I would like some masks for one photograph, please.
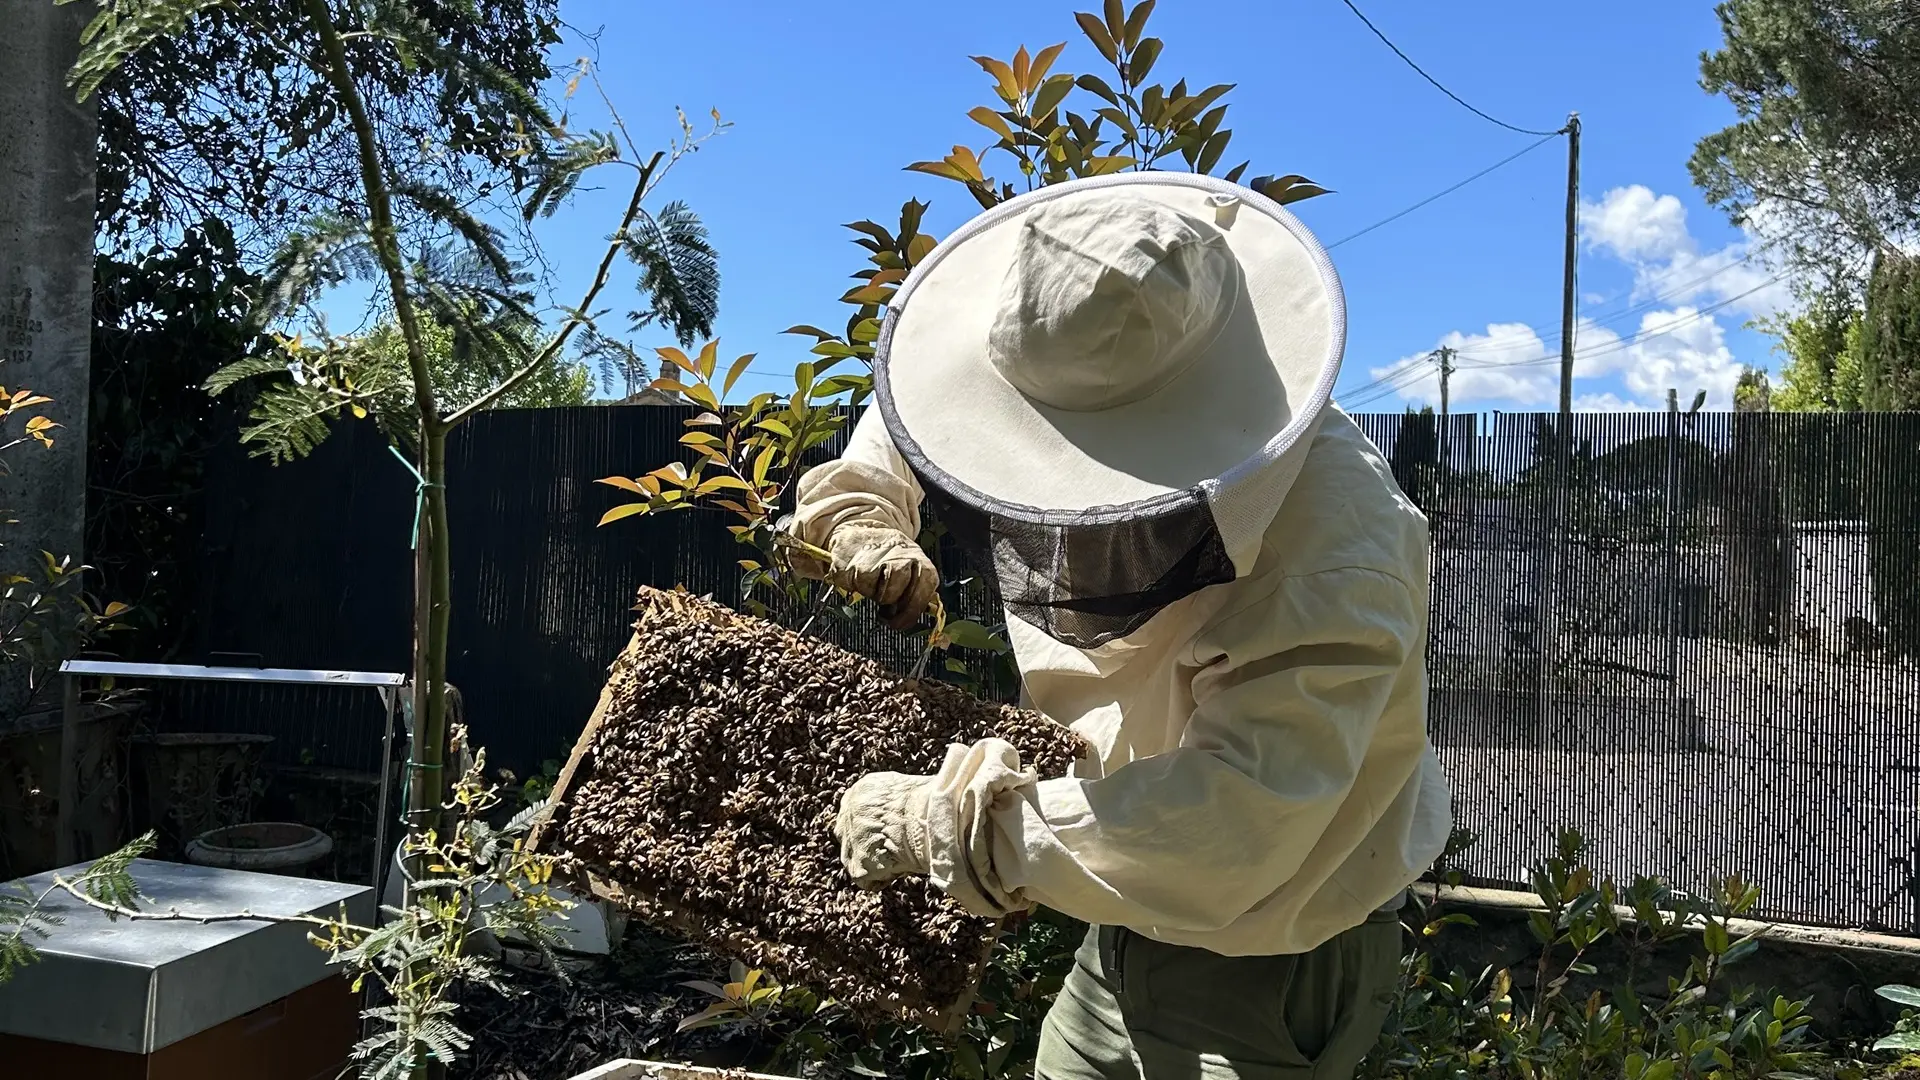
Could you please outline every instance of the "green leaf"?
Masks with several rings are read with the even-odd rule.
[[[723,1001],[711,1005],[697,1013],[680,1021],[675,1029],[681,1033],[731,1022],[738,1008],[731,1002]]]
[[[1128,65],[1127,82],[1130,87],[1139,87],[1148,76],[1163,47],[1162,42],[1156,38],[1149,38],[1140,42],[1138,48],[1134,50]]]
[[[1105,0],[1104,7],[1105,25],[1113,40],[1119,41],[1124,37],[1126,21],[1125,9],[1123,0]]]
[[[893,236],[883,227],[869,220],[863,220],[846,224],[846,228],[869,236],[882,247],[889,248],[893,247],[895,242]]]
[[[1008,63],[990,57],[977,55],[970,58],[996,80],[995,92],[1005,101],[1011,103],[1019,99],[1019,86],[1013,69]]]
[[[1123,33],[1123,44],[1127,50],[1132,51],[1139,42],[1147,21],[1155,5],[1155,0],[1141,0],[1127,18]]]
[[[1703,943],[1709,954],[1718,957],[1723,956],[1728,950],[1731,944],[1726,927],[1721,922],[1709,920],[1703,928]]]
[[[1217,132],[1206,139],[1198,155],[1195,169],[1202,174],[1210,174],[1222,155],[1232,135],[1231,128]]]
[[[1075,18],[1082,31],[1106,60],[1111,63],[1118,61],[1119,54],[1113,37],[1097,16],[1089,13],[1076,13]]]
[[[1920,1032],[1895,1032],[1876,1041],[1873,1046],[1874,1051],[1920,1051]]]
[[[969,177],[957,167],[943,161],[924,161],[910,164],[906,167],[906,171],[917,171],[964,183],[968,182]]]
[[[1092,93],[1116,107],[1121,103],[1119,97],[1114,91],[1103,79],[1095,75],[1087,74],[1078,77],[1075,81],[1075,85]]]
[[[1920,1009],[1920,989],[1902,984],[1890,984],[1879,987],[1874,991],[1877,995],[1901,1005]]]
[[[1049,78],[1035,95],[1032,103],[1031,114],[1037,117],[1050,117],[1075,85],[1075,81],[1071,76],[1063,74]]]
[[[646,513],[649,509],[649,505],[642,503],[620,505],[607,511],[599,520],[597,524],[603,526],[625,518]]]
[[[1029,73],[1029,81],[1034,82],[1041,82],[1045,79],[1053,64],[1066,46],[1063,42],[1042,49],[1033,58]]]
[[[726,374],[722,391],[723,395],[731,391],[738,380],[749,368],[756,354],[748,353],[737,358]]]
[[[1005,139],[1013,139],[1015,134],[1004,118],[988,106],[977,106],[968,112],[968,116],[984,127]]]
[[[954,620],[946,623],[943,632],[954,646],[997,653],[1006,651],[1009,647],[1006,641],[977,622],[970,620]]]
[[[871,304],[883,304],[893,296],[895,290],[892,286],[882,285],[865,285],[850,290],[841,298],[843,302],[853,303],[862,305]]]

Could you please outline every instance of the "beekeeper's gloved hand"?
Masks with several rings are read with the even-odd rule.
[[[897,877],[927,874],[928,868],[926,825],[928,803],[935,778],[879,771],[860,778],[842,795],[834,828],[839,841],[841,862],[854,883],[863,888],[874,889]]]
[[[933,564],[914,539],[893,528],[864,522],[847,522],[834,529],[826,546],[833,558],[826,577],[832,584],[865,597],[880,605],[880,614],[890,627],[902,630],[915,624],[932,604],[938,592],[939,576]]]

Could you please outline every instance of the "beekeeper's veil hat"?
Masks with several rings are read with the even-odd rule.
[[[889,432],[947,525],[960,539],[991,550],[1009,612],[1063,642],[1090,649],[1133,633],[1171,602],[1249,571],[1329,400],[1345,342],[1344,301],[1325,249],[1289,211],[1251,190],[1204,176],[1150,171],[1067,182],[1017,197],[982,214],[936,248],[907,278],[890,305],[875,360],[876,398]]]

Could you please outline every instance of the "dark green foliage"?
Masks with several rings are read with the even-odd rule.
[[[86,549],[100,576],[92,586],[100,595],[132,605],[111,645],[130,659],[174,659],[193,638],[206,457],[231,425],[229,411],[207,397],[200,385],[224,362],[262,351],[270,344],[247,329],[247,307],[260,282],[238,267],[229,233],[217,222],[132,257],[98,256],[94,273]]]
[[[1772,233],[1785,237],[1781,252],[1803,268],[1829,278],[1857,281],[1861,269],[1855,256],[1911,231],[1920,221],[1920,27],[1910,0],[1727,0],[1716,7],[1724,37],[1721,48],[1702,57],[1702,86],[1732,102],[1738,122],[1699,141],[1689,167],[1708,199],[1742,222],[1765,205]]]
[[[1920,259],[1888,251],[1876,260],[1855,345],[1863,408],[1902,415],[1874,419],[1886,431],[1867,445],[1883,445],[1884,438],[1909,447],[1920,445]],[[1872,525],[1870,563],[1876,604],[1891,645],[1898,653],[1920,654],[1920,480],[1910,468],[1892,467],[1890,462],[1862,461],[1860,473],[1867,521]]]
[[[318,214],[364,215],[354,142],[331,88],[307,66],[319,49],[312,26],[281,0],[94,0],[103,12],[98,38],[116,43],[76,73],[76,88],[99,87],[99,211],[101,245],[109,250],[144,249],[213,218],[228,223],[243,254],[269,252],[293,229]],[[526,89],[549,77],[547,48],[559,40],[555,0],[334,0],[330,5],[343,33],[377,29],[382,36],[348,37],[344,45],[395,172],[443,189],[485,198],[509,193],[525,181],[516,131],[544,132],[546,115]]]
[[[1857,339],[1861,388],[1861,407],[1868,411],[1920,411],[1920,259],[1886,250],[1876,259],[1868,287],[1865,311]]]

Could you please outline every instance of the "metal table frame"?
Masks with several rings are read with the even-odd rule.
[[[386,850],[394,727],[407,677],[398,673],[72,660],[62,663],[58,673],[64,678],[62,733],[60,746],[56,845],[60,866],[75,863],[73,817],[78,789],[77,775],[79,708],[79,679],[86,677],[109,677],[287,685],[313,685],[372,689],[378,693],[385,711],[383,730],[375,845],[371,878],[374,897],[381,897],[388,857]]]

